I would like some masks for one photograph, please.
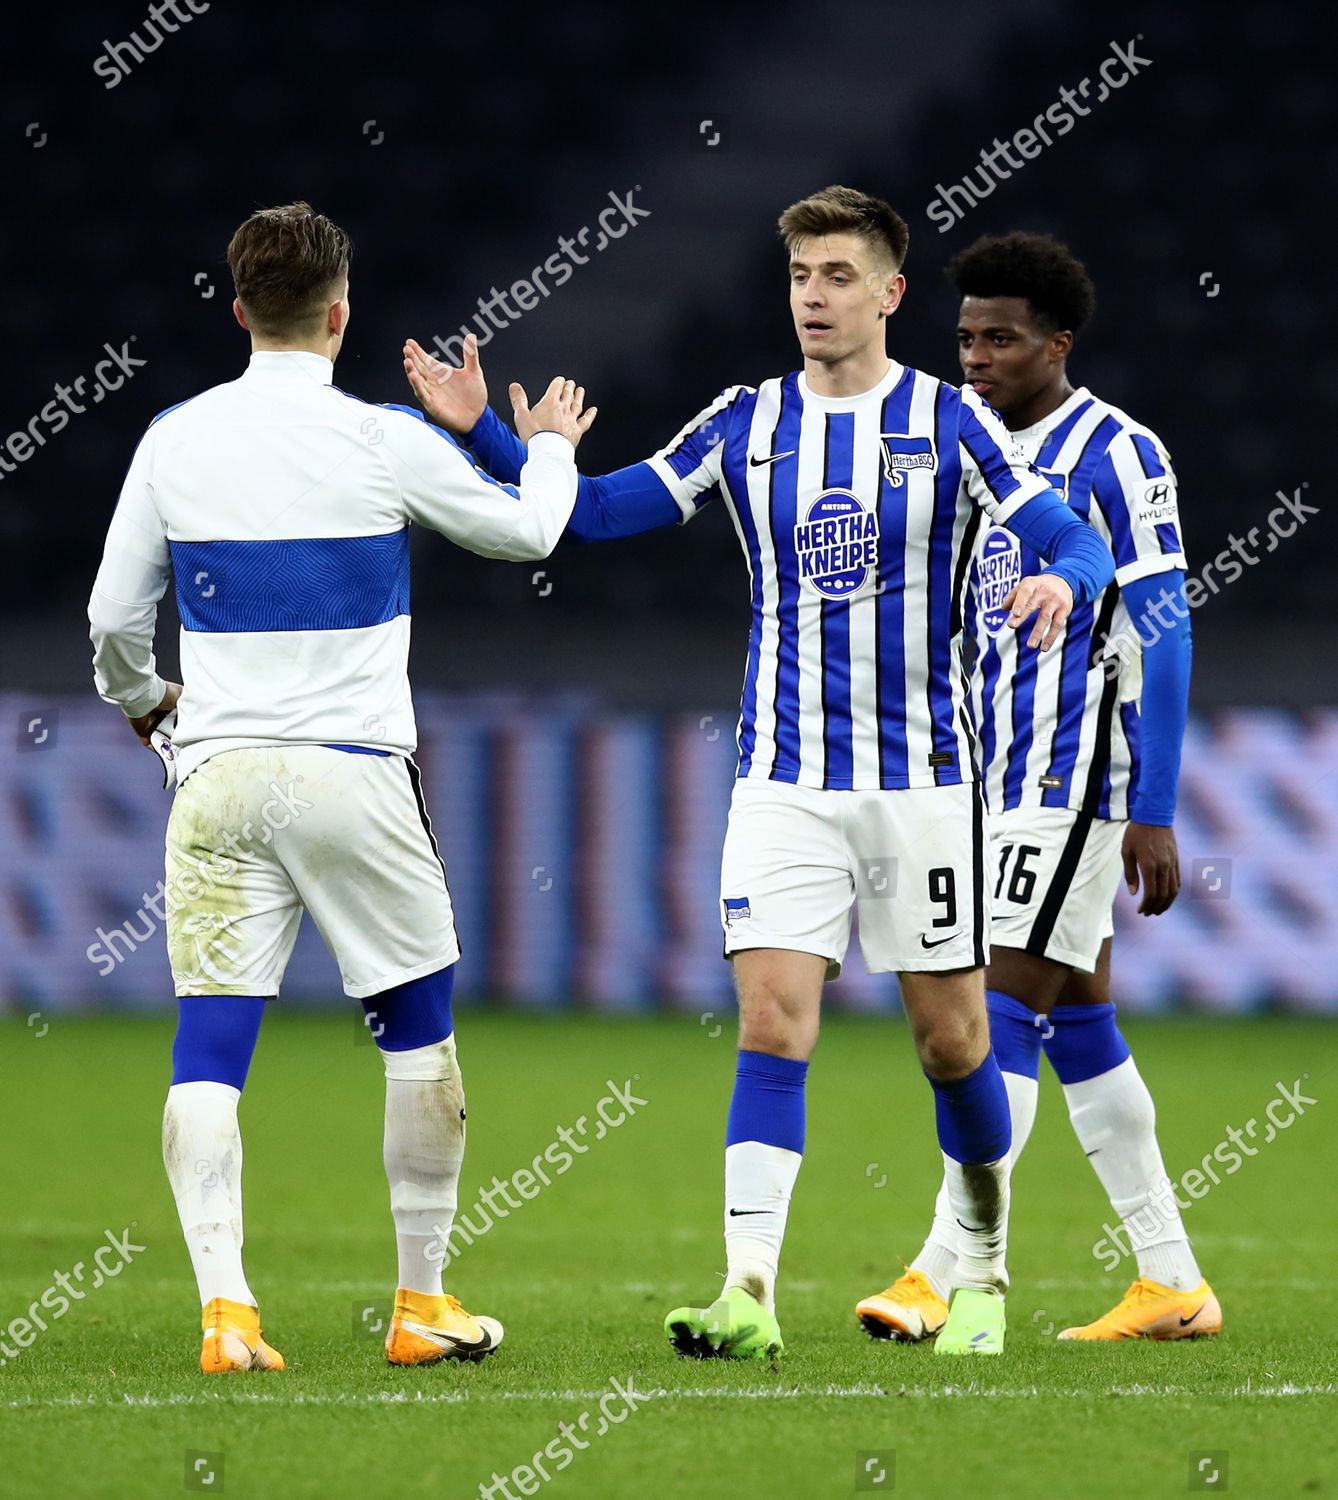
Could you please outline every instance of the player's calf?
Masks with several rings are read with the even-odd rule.
[[[946,1193],[959,1233],[955,1285],[1002,1293],[1007,1287],[1005,1260],[1009,1191],[1010,1113],[1007,1093],[997,1061],[989,1047],[981,970],[942,974],[902,974],[903,999],[927,1076],[934,1090],[939,1141],[944,1160]]]

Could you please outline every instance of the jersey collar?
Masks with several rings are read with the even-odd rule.
[[[306,350],[254,351],[251,355],[246,374],[252,376],[277,377],[291,379],[301,379],[318,384],[331,385],[333,380],[333,362],[325,356]]]
[[[802,369],[798,374],[798,389],[804,405],[827,411],[846,411],[861,403],[881,401],[894,389],[905,373],[905,367],[892,360],[886,373],[873,388],[850,396],[836,397],[823,396],[812,392]]]
[[[1042,440],[1065,420],[1078,406],[1091,399],[1090,391],[1085,387],[1079,387],[1057,408],[1027,428],[1012,431],[1012,437],[1021,444]]]

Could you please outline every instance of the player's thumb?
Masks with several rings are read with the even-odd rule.
[[[480,363],[479,359],[477,337],[473,333],[465,336],[464,347],[464,368],[472,372],[478,370]]]
[[[1137,894],[1139,886],[1139,869],[1136,854],[1132,848],[1126,846],[1123,851],[1123,861],[1126,884],[1130,894]]]
[[[514,412],[518,415],[522,413],[528,413],[529,407],[527,395],[522,385],[518,382],[512,382],[509,387],[509,393]]]

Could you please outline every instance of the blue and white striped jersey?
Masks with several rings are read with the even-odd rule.
[[[964,597],[976,535],[982,524],[1001,523],[1050,486],[1027,463],[998,416],[973,393],[893,362],[879,385],[851,399],[815,396],[799,371],[752,388],[732,386],[648,462],[689,518],[719,487],[737,530],[751,577],[752,620],[738,734],[740,775],[832,789],[917,788],[976,780],[973,731],[966,712],[967,681],[961,654]]]
[[[993,813],[1026,805],[1089,811],[1100,818],[1127,818],[1131,787],[1137,785],[1141,652],[1130,647],[1139,640],[1120,594],[1121,585],[1186,566],[1177,508],[1176,481],[1168,454],[1156,435],[1081,387],[1040,423],[1011,434],[1035,466],[1109,544],[1116,560],[1116,581],[1092,602],[1075,607],[1061,642],[1048,654],[1029,648],[1021,634],[1004,628],[1003,598],[1021,577],[1036,570],[1036,556],[1010,532],[990,526],[977,539],[967,611],[967,630],[977,644],[972,680],[972,714],[978,727],[986,804]]]

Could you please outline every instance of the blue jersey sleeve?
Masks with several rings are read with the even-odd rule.
[[[580,475],[576,504],[563,539],[584,543],[623,538],[691,519],[713,494],[720,478],[720,454],[731,405],[747,387],[731,387],[689,422],[670,443],[647,460],[601,476]],[[464,441],[484,469],[499,480],[514,480],[526,458],[526,446],[489,406]]]
[[[1182,746],[1187,722],[1192,646],[1188,606],[1184,601],[1185,571],[1177,569],[1125,583],[1120,592],[1142,643],[1143,685],[1140,715],[1141,744],[1139,773],[1130,808],[1130,818],[1139,823],[1170,827],[1174,820]]]
[[[1001,523],[1050,563],[1047,571],[1062,577],[1072,587],[1075,605],[1093,601],[1115,578],[1115,561],[1109,548],[1093,528],[1073,513],[1054,491],[1049,490],[1026,501]]]
[[[516,482],[527,455],[526,446],[509,426],[500,419],[489,405],[476,425],[464,438],[464,443],[482,467],[495,478],[508,483]]]

